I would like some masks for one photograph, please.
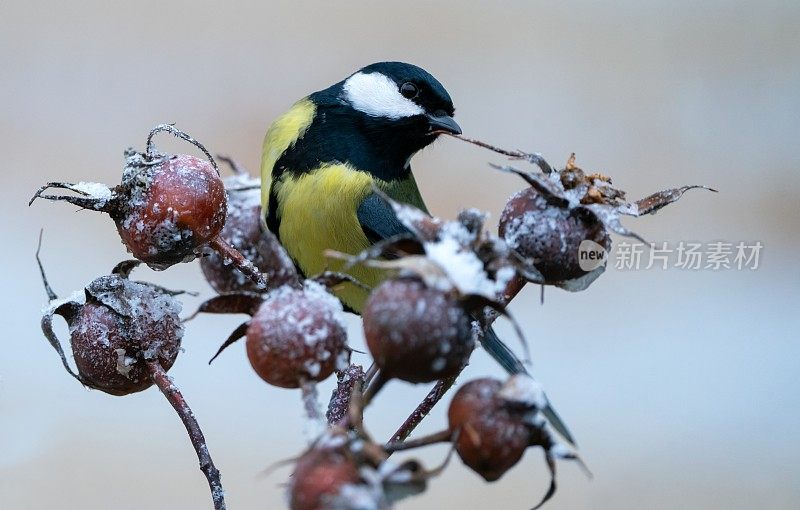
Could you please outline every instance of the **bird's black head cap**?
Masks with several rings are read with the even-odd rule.
[[[328,88],[310,95],[309,99],[316,105],[315,119],[303,136],[278,162],[296,172],[310,170],[322,163],[336,161],[349,164],[385,180],[405,178],[410,170],[409,161],[416,152],[433,142],[440,133],[461,134],[461,129],[453,118],[454,106],[449,94],[437,79],[420,67],[402,62],[380,62],[367,66]]]
[[[390,61],[371,64],[357,71],[364,74],[379,73],[391,79],[396,85],[401,94],[409,96],[409,99],[420,106],[428,113],[440,112],[452,117],[455,111],[451,97],[445,88],[438,80],[425,70],[415,65],[401,62]],[[412,94],[412,90],[409,90],[407,83],[417,88],[416,94]],[[404,90],[408,90],[407,94],[403,94]]]

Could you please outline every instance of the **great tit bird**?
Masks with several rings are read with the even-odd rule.
[[[327,269],[338,271],[340,263],[325,257],[324,252],[329,249],[356,255],[380,240],[408,232],[385,201],[373,192],[373,185],[395,200],[427,211],[411,170],[410,161],[417,152],[430,144],[443,132],[461,134],[461,129],[454,119],[454,104],[442,84],[420,67],[400,62],[381,62],[364,67],[342,81],[299,100],[268,129],[264,142],[261,167],[262,177],[262,208],[267,226],[279,239],[300,270],[309,276]],[[484,337],[482,345],[509,373],[525,372],[525,367],[491,329]],[[368,295],[363,289],[346,283],[337,295],[351,311],[359,313]],[[371,288],[387,276],[380,270],[357,266],[347,271]],[[552,410],[545,412],[554,426],[571,441],[569,433]]]

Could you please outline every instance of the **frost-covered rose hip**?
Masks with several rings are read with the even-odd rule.
[[[318,283],[307,280],[301,289],[286,285],[269,293],[251,320],[247,332],[246,348],[250,362],[257,374],[269,384],[286,388],[298,388],[305,382],[325,380],[336,368],[346,350],[346,331],[341,303]]]
[[[144,390],[153,384],[147,362],[157,360],[164,370],[169,370],[174,363],[178,352],[183,331],[178,314],[181,307],[175,298],[151,286],[114,275],[95,280],[86,290],[86,303],[70,323],[71,345],[78,372],[89,386],[111,394],[120,395]]]
[[[505,383],[488,378],[478,379],[465,384],[454,396],[448,411],[449,433],[458,434],[455,444],[456,451],[464,463],[487,481],[496,481],[521,459],[527,447],[542,447],[551,477],[550,486],[534,510],[539,508],[553,496],[556,490],[555,469],[555,459],[575,459],[585,468],[575,453],[563,445],[553,434],[541,412],[547,406],[547,400],[539,383],[524,373],[511,376]]]
[[[370,293],[362,314],[365,336],[370,351],[384,378],[396,378],[415,383],[429,382],[456,374],[467,361],[474,346],[470,316],[453,294],[427,286],[421,280],[414,278],[399,278],[385,281]]]
[[[340,301],[327,291],[323,283],[335,284],[338,279],[327,281],[324,274],[317,278],[286,284],[265,294],[246,292],[225,293],[203,302],[193,317],[199,313],[244,313],[251,315],[251,319],[237,328],[222,345],[212,360],[239,338],[246,337],[246,347],[248,358],[257,374],[268,383],[279,387],[308,389],[309,384],[323,380],[335,370],[345,368],[350,351],[346,344],[346,326]]]
[[[225,224],[227,204],[224,186],[215,169],[208,161],[189,155],[179,155],[171,157],[165,157],[161,163],[153,165],[141,164],[134,158],[130,158],[117,191],[125,194],[127,199],[119,202],[119,206],[110,213],[115,222],[123,242],[135,257],[154,267],[163,268],[195,257],[198,248],[213,240],[221,231]]]
[[[552,204],[536,189],[529,187],[515,194],[507,203],[501,215],[499,225],[499,233],[508,245],[524,257],[531,260],[536,268],[549,283],[570,280],[582,276],[587,272],[580,268],[579,247],[583,241],[590,240],[608,250],[610,246],[610,239],[605,227],[594,214],[583,208],[567,208]]]
[[[251,177],[237,164],[229,159],[218,156],[231,164],[236,174],[224,179],[227,196],[227,219],[220,235],[221,239],[238,251],[262,273],[266,275],[269,288],[276,288],[297,278],[294,264],[273,234],[267,230],[262,228],[260,194],[260,180]],[[226,263],[225,258],[213,250],[208,250],[208,254],[200,259],[201,268],[207,281],[218,293],[243,291],[260,292],[264,290],[239,270]]]
[[[455,446],[456,451],[464,463],[487,481],[496,481],[520,460],[530,441],[530,427],[524,421],[524,413],[508,408],[498,394],[502,386],[501,381],[485,378],[472,381],[462,386],[452,399],[448,412],[449,427],[451,431],[460,430]]]
[[[72,350],[77,371],[76,377],[85,385],[114,395],[124,395],[144,390],[153,384],[149,363],[156,362],[165,370],[171,368],[179,351],[183,330],[179,316],[181,305],[172,295],[159,287],[129,280],[128,273],[133,264],[119,265],[113,274],[96,279],[85,288],[83,295],[79,294],[65,302],[55,302],[46,310],[42,324],[46,335],[62,354],[61,349],[50,326],[53,314],[62,315],[68,323]]]
[[[619,219],[624,215],[637,217],[654,213],[679,199],[688,190],[698,188],[714,190],[705,186],[692,185],[660,191],[634,202],[626,202],[626,191],[612,186],[612,178],[601,173],[585,171],[576,165],[575,153],[571,154],[564,168],[554,169],[541,154],[507,150],[482,141],[460,136],[456,138],[517,160],[525,161],[538,167],[539,172],[528,172],[509,166],[491,165],[497,169],[518,175],[531,186],[514,195],[506,205],[500,220],[499,233],[522,260],[515,256],[510,259],[525,280],[533,283],[554,285],[569,291],[583,291],[604,272],[610,245],[609,232],[634,238],[646,244],[645,240],[624,226]]]
[[[438,474],[439,470],[428,471],[417,461],[412,459],[400,464],[390,462],[384,448],[376,444],[359,425],[347,430],[333,427],[321,435],[298,459],[288,487],[288,502],[291,510],[391,510],[394,502],[422,492],[426,489],[428,479]]]
[[[63,365],[70,375],[86,386],[114,395],[126,395],[143,390],[155,384],[168,400],[183,422],[197,454],[200,466],[208,482],[215,510],[225,510],[224,492],[219,473],[212,460],[200,426],[180,391],[167,373],[174,363],[179,352],[183,329],[179,315],[182,306],[173,296],[178,293],[155,285],[129,280],[130,272],[141,262],[133,260],[118,264],[110,274],[96,279],[81,292],[76,292],[67,299],[59,300],[47,282],[37,251],[37,257],[49,303],[43,312],[41,323],[43,333],[59,355]],[[70,343],[77,371],[72,370],[63,348],[52,327],[53,315],[60,315],[66,320],[70,333]]]
[[[219,237],[225,223],[227,207],[226,193],[214,161],[203,146],[184,133],[167,124],[153,128],[148,138],[146,152],[140,153],[128,148],[121,184],[113,188],[97,183],[49,183],[38,190],[30,202],[39,197],[54,200],[64,200],[79,206],[104,212],[112,216],[123,243],[134,256],[155,269],[164,269],[177,263],[192,260],[207,246],[218,252],[259,286],[265,286],[264,277],[249,261]],[[171,155],[159,153],[152,142],[153,135],[162,131],[167,131],[198,146],[208,157],[208,161],[189,155]],[[60,188],[74,191],[78,196],[41,195],[47,188]]]
[[[308,450],[297,461],[288,491],[289,499],[289,506],[291,510],[320,510],[332,507],[335,500],[339,499],[342,491],[345,487],[355,487],[360,483],[359,466],[346,450],[344,439],[334,437],[332,441],[323,436],[321,442]]]
[[[453,442],[455,450],[464,463],[487,481],[494,482],[520,461],[527,447],[538,446],[543,448],[551,477],[550,487],[534,510],[540,507],[554,495],[556,489],[555,476],[555,459],[562,458],[580,460],[574,453],[557,440],[541,412],[548,405],[547,400],[540,384],[527,374],[515,374],[504,383],[490,378],[477,379],[467,383],[453,397],[448,412],[448,429],[408,441],[396,440],[385,445],[384,450],[388,453],[416,448],[443,442]]]

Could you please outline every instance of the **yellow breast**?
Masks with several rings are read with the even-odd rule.
[[[356,213],[359,204],[371,192],[373,179],[368,173],[358,171],[342,163],[323,166],[311,172],[297,176],[287,175],[274,183],[280,221],[279,234],[282,243],[306,275],[310,276],[326,270],[338,271],[342,269],[343,261],[325,258],[323,253],[329,249],[351,254],[356,254],[369,247],[370,243],[363,232]],[[352,284],[343,284],[337,294],[341,300],[356,311],[360,310],[367,293]],[[375,287],[383,278],[382,271],[356,266],[347,272],[367,285]]]

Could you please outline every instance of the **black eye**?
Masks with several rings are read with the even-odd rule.
[[[417,96],[419,91],[417,86],[410,82],[404,82],[400,87],[400,92],[405,98],[411,99]]]

